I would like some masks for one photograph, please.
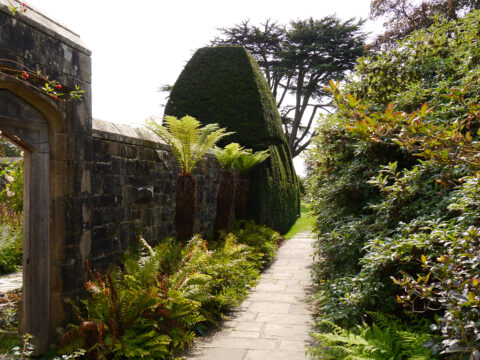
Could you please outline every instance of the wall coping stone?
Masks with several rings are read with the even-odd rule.
[[[22,21],[36,29],[85,54],[90,56],[91,52],[80,39],[80,36],[68,28],[60,22],[44,14],[30,4],[27,4],[28,11],[16,17],[12,21]],[[21,7],[21,2],[14,0],[0,0],[0,11],[9,14],[11,13],[8,7],[9,3],[15,3]]]
[[[128,125],[115,123],[95,118],[92,119],[92,136],[98,138],[136,145],[140,145],[169,150],[168,145],[156,135],[145,127],[133,127]]]

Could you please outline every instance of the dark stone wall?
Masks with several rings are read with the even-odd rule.
[[[166,237],[175,236],[174,220],[175,206],[175,182],[178,172],[174,159],[167,145],[161,143],[153,134],[127,126],[94,120],[93,125],[93,158],[91,219],[92,225],[91,248],[88,257],[93,267],[104,270],[110,263],[118,263],[118,257],[137,241],[140,234],[152,245]],[[220,172],[220,167],[213,155],[209,155],[197,165],[195,173],[198,186],[197,193],[197,215],[195,231],[204,234],[212,229],[216,207],[216,194]]]
[[[29,10],[12,18],[7,5],[20,5],[14,1],[0,1],[0,65],[19,71],[26,69],[32,72],[38,71],[62,84],[64,92],[79,86],[85,93],[83,101],[53,101],[41,92],[16,79],[14,71],[10,77],[7,71],[0,76],[0,87],[5,101],[1,111],[6,114],[11,112],[11,98],[19,99],[18,103],[27,104],[41,114],[48,127],[48,140],[29,154],[32,161],[31,167],[36,169],[37,160],[48,148],[46,178],[37,179],[49,200],[39,204],[31,203],[31,208],[43,207],[39,212],[45,217],[37,216],[46,227],[40,232],[33,221],[29,230],[33,237],[40,237],[41,241],[35,242],[35,248],[29,256],[43,266],[44,272],[33,268],[32,261],[24,267],[24,289],[23,330],[35,335],[37,351],[42,353],[51,344],[57,341],[57,328],[65,324],[68,319],[71,306],[65,303],[65,298],[76,299],[82,291],[84,278],[83,252],[79,251],[91,242],[91,215],[92,131],[91,102],[91,53],[80,40],[79,36],[57,22],[42,14],[29,5]],[[18,125],[13,121],[8,125],[19,130],[11,134],[17,134],[20,141],[22,131],[28,128],[20,107]],[[37,283],[45,284],[38,292]],[[24,244],[30,240],[24,238]]]

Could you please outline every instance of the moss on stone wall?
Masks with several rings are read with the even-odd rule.
[[[180,117],[187,115],[193,116],[203,123],[217,123],[236,133],[224,139],[224,143],[236,142],[256,150],[270,149],[271,157],[266,161],[252,170],[248,209],[248,214],[259,223],[265,224],[283,233],[287,231],[295,221],[299,212],[299,188],[290,153],[282,130],[280,117],[271,92],[255,59],[242,47],[209,47],[199,49],[188,63],[174,85],[164,114]]]

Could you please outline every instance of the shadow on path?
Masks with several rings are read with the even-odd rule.
[[[260,282],[241,306],[236,309],[228,321],[224,323],[222,329],[211,335],[197,340],[192,348],[186,355],[186,359],[193,360],[257,360],[288,360],[307,359],[305,352],[305,347],[311,345],[311,339],[309,335],[313,330],[314,319],[313,310],[308,303],[308,297],[311,292],[312,285],[310,270],[313,263],[313,235],[309,233],[299,233],[283,244],[270,267],[262,273]]]

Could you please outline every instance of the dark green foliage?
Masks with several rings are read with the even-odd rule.
[[[20,149],[11,143],[0,136],[0,157],[18,157],[22,156],[22,153]]]
[[[480,215],[478,177],[478,151],[468,152],[478,144],[480,86],[479,37],[480,12],[473,12],[457,22],[438,21],[432,28],[415,33],[395,48],[375,57],[361,59],[352,80],[343,91],[334,83],[330,84],[337,106],[337,112],[318,128],[319,134],[308,160],[310,166],[309,191],[312,209],[318,217],[316,229],[318,233],[316,274],[320,288],[320,317],[348,327],[360,322],[368,309],[405,316],[403,310],[420,312],[437,323],[432,332],[443,339],[437,345],[442,355],[451,359],[472,359],[478,356],[479,300],[479,256],[478,239]]]
[[[279,234],[271,229],[265,226],[256,225],[253,221],[245,221],[234,223],[232,226],[232,232],[237,238],[239,243],[247,245],[255,249],[254,254],[259,259],[251,258],[256,263],[258,268],[261,268],[270,263],[275,255],[279,243],[281,239]]]
[[[4,186],[0,187],[0,203],[9,203],[9,205],[15,212],[20,213],[23,211],[24,179],[24,165],[23,160],[7,164],[3,167],[0,167],[0,180]]]
[[[280,117],[271,93],[255,60],[246,50],[239,47],[210,47],[198,49],[185,67],[174,85],[165,108],[165,114],[180,117],[187,115],[195,117],[203,124],[216,123],[236,133],[219,144],[223,146],[230,142],[236,142],[255,150],[267,148],[271,144],[282,144],[285,140],[281,127]]]
[[[250,179],[250,188],[248,198],[247,214],[258,223],[268,226],[283,234],[286,233],[295,222],[300,213],[300,204],[299,187],[298,182],[288,146],[286,144],[278,146],[270,145],[270,158],[257,166],[249,173]]]
[[[319,325],[327,331],[323,333],[316,333],[312,334],[319,346],[308,349],[310,354],[321,359],[327,359],[338,360],[342,359],[361,360],[399,360],[408,359],[423,360],[434,359],[429,350],[423,344],[430,340],[428,321],[420,321],[413,326],[405,324],[395,318],[379,313],[369,313],[373,319],[371,326],[364,323],[350,330],[341,328],[330,322],[324,321]]]
[[[312,126],[318,110],[331,107],[323,88],[330,79],[343,79],[346,73],[354,68],[357,57],[362,56],[365,36],[360,29],[364,22],[351,19],[343,21],[331,14],[320,19],[307,18],[303,20],[297,19],[284,26],[267,19],[259,28],[246,21],[232,27],[220,29],[221,35],[211,43],[215,45],[239,45],[244,47],[255,57],[264,73],[277,105],[282,115],[283,130],[293,157],[298,155],[309,145],[312,132]]]
[[[12,208],[9,203],[0,203],[0,274],[8,273],[17,271],[22,264],[23,258],[23,214],[15,212]]]
[[[265,224],[282,233],[286,232],[295,221],[299,213],[299,197],[298,184],[293,166],[292,158],[282,131],[280,117],[271,92],[254,58],[243,47],[212,47],[199,49],[187,64],[174,86],[164,113],[180,117],[187,114],[195,117],[204,124],[215,123],[236,133],[227,139],[253,149],[254,151],[270,149],[271,158],[256,167],[251,173],[251,182],[247,215],[258,223]]]

